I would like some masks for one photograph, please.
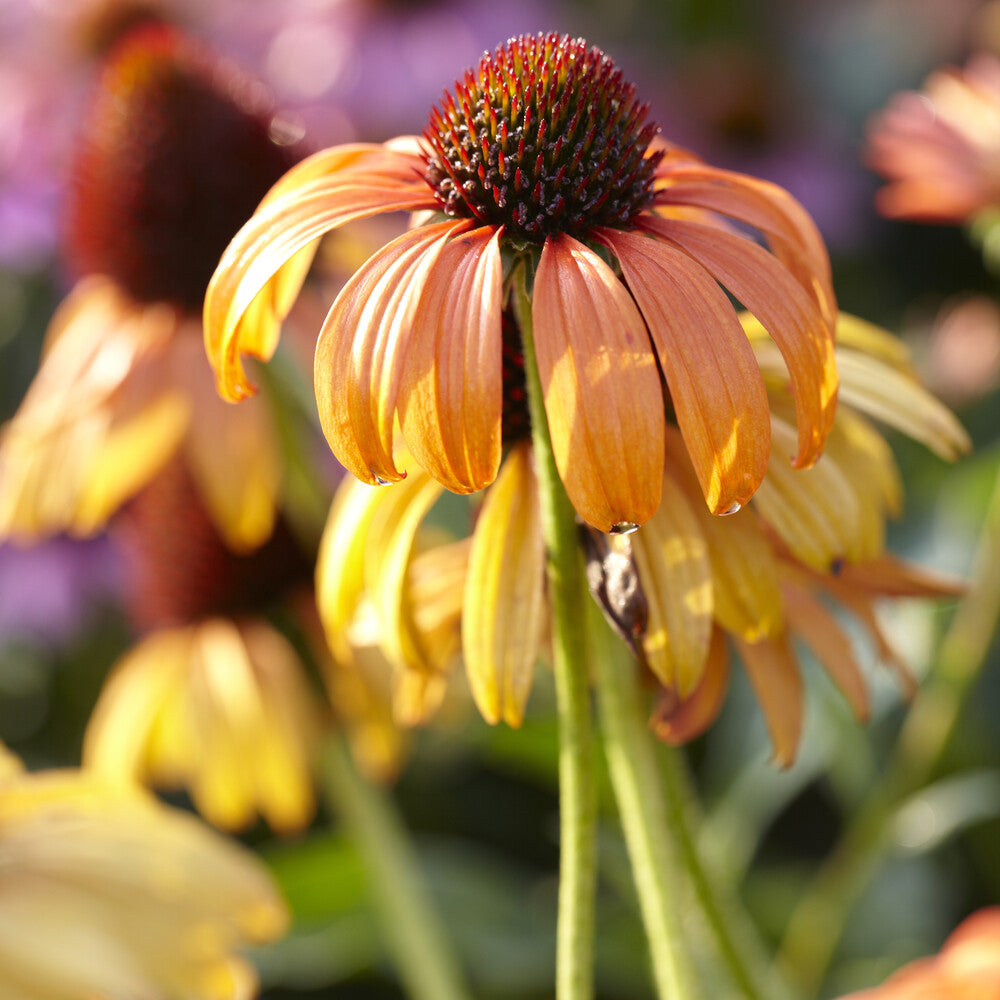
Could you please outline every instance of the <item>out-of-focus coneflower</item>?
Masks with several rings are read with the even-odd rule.
[[[478,492],[496,479],[504,449],[505,364],[520,357],[520,330],[502,320],[513,276],[526,268],[545,405],[559,474],[580,517],[603,532],[646,522],[659,506],[668,402],[686,442],[709,509],[720,514],[745,505],[763,478],[770,451],[769,413],[763,380],[723,285],[760,318],[787,361],[797,419],[796,466],[815,463],[832,422],[837,384],[832,347],[835,310],[825,249],[808,216],[788,194],[773,185],[715,168],[664,142],[612,61],[580,40],[541,34],[514,39],[481,60],[432,113],[422,140],[403,138],[378,146],[333,147],[306,160],[277,183],[223,256],[205,299],[206,344],[223,397],[236,400],[253,392],[239,355],[270,356],[304,273],[304,260],[320,236],[349,221],[383,212],[427,210],[432,217],[379,250],[348,282],[330,310],[317,344],[315,374],[321,422],[334,453],[349,470],[369,484],[396,482],[406,473],[393,460],[396,421],[414,461],[454,493]],[[716,220],[722,215],[763,233],[768,249]]]
[[[890,182],[876,194],[876,206],[885,216],[943,223],[965,223],[986,209],[1000,207],[1000,60],[992,54],[982,53],[971,58],[963,68],[943,68],[929,75],[920,92],[900,92],[869,123],[867,161]]]
[[[272,109],[258,86],[198,44],[165,26],[146,26],[128,34],[110,54],[80,144],[67,223],[67,257],[81,279],[53,319],[39,372],[17,413],[0,434],[0,534],[32,540],[58,531],[92,534],[173,455],[182,452],[211,514],[233,549],[248,550],[260,545],[272,531],[282,466],[266,406],[238,414],[220,402],[196,357],[201,339],[199,308],[217,256],[270,184],[299,157],[294,148],[282,145],[271,135]]]
[[[246,944],[269,942],[285,933],[288,913],[268,872],[253,854],[210,830],[191,815],[165,807],[137,787],[114,786],[88,771],[22,772],[0,746],[0,988],[3,996],[77,1000],[81,997],[155,996],[176,1000],[250,1000],[258,990],[254,967],[237,953]]]
[[[1000,907],[990,907],[977,911],[968,917],[954,930],[936,955],[912,962],[896,972],[880,986],[849,994],[840,1000],[1000,1000]]]

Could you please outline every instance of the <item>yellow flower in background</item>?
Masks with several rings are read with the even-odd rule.
[[[114,666],[87,724],[83,764],[110,779],[134,780],[161,788],[187,788],[198,811],[214,825],[235,831],[249,826],[259,813],[277,833],[303,829],[311,819],[315,808],[312,772],[319,727],[316,699],[308,687],[298,655],[285,638],[263,621],[213,618],[185,627],[157,631],[145,637]]]
[[[268,187],[297,159],[296,151],[271,139],[273,112],[258,86],[173,28],[147,25],[127,34],[108,57],[81,140],[67,213],[67,255],[71,268],[83,277],[53,318],[39,371],[15,417],[0,431],[0,535],[31,541],[63,530],[80,536],[94,533],[174,455],[182,454],[220,531],[235,550],[246,551],[263,543],[273,528],[283,464],[266,404],[236,415],[220,402],[200,359],[202,333],[199,316],[204,291],[219,253]]]
[[[123,997],[158,997],[167,1000],[248,1000],[258,991],[254,967],[237,953],[246,945],[274,940],[284,933],[288,920],[287,910],[265,868],[252,853],[214,833],[190,815],[163,806],[138,789],[110,785],[90,772],[69,770],[0,776],[0,996],[54,1000],[116,1000]]]
[[[1000,206],[1000,59],[991,53],[981,53],[972,57],[963,68],[943,68],[929,75],[920,92],[907,91],[894,96],[869,124],[867,154],[869,164],[890,182],[875,195],[878,210],[888,217],[948,223],[966,222],[984,209]]]
[[[771,184],[715,168],[657,139],[644,108],[608,58],[580,40],[542,34],[514,39],[481,60],[432,113],[423,139],[331,148],[308,159],[279,180],[227,250],[208,289],[204,313],[207,350],[223,397],[236,401],[252,392],[240,354],[269,358],[318,237],[348,222],[388,211],[444,212],[385,245],[348,281],[326,317],[315,352],[315,387],[322,426],[335,456],[367,484],[398,482],[406,473],[395,462],[396,423],[414,462],[450,491],[470,494],[493,483],[511,439],[504,434],[509,383],[523,376],[519,331],[505,305],[513,261],[531,268],[531,317],[557,469],[581,518],[604,532],[646,522],[658,508],[663,475],[666,389],[709,508],[719,514],[746,504],[763,478],[771,446],[767,395],[750,346],[722,285],[759,316],[788,363],[797,420],[796,465],[815,463],[832,422],[837,382],[832,349],[834,306],[826,251],[809,217],[787,193]],[[761,231],[770,250],[716,222],[717,215],[739,220]]]

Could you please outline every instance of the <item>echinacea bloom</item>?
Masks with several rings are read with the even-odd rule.
[[[233,553],[216,529],[183,462],[176,458],[125,506],[112,525],[112,537],[122,557],[127,611],[141,638],[112,669],[88,722],[83,763],[111,780],[188,790],[197,810],[214,825],[231,830],[246,828],[260,813],[277,832],[303,828],[314,813],[313,765],[322,714],[298,653],[264,616],[279,606],[309,614],[309,563],[281,521],[265,545],[248,554]]]
[[[986,209],[1000,206],[1000,58],[983,52],[972,57],[963,68],[943,68],[929,75],[920,92],[900,92],[872,119],[868,131],[867,159],[870,166],[890,182],[876,194],[876,207],[887,217],[946,223],[965,223]]]
[[[257,85],[175,30],[155,25],[128,34],[109,56],[80,145],[67,221],[67,258],[82,278],[52,319],[39,371],[16,415],[0,432],[0,535],[31,541],[57,532],[92,535],[175,454],[183,454],[212,517],[233,549],[245,551],[262,544],[273,528],[282,470],[272,419],[265,404],[239,414],[222,404],[198,359],[202,335],[199,316],[202,297],[217,256],[264,191],[297,157],[296,150],[276,143],[269,133],[270,107]]]
[[[256,994],[257,978],[252,965],[237,952],[248,944],[272,941],[285,933],[288,912],[267,870],[252,853],[209,829],[192,816],[162,805],[136,787],[112,786],[88,771],[73,770],[26,773],[3,763],[0,747],[0,995],[51,1000],[154,996],[170,1000],[247,1000]]]
[[[887,423],[950,461],[968,448],[968,437],[950,412],[920,386],[899,340],[853,316],[839,317],[836,353],[841,375],[841,403],[824,454],[811,469],[794,470],[789,460],[796,444],[787,374],[780,353],[755,319],[743,314],[742,323],[768,388],[772,418],[772,460],[760,488],[747,507],[723,519],[709,513],[691,461],[677,428],[667,428],[661,505],[647,523],[628,536],[587,534],[590,589],[661,690],[653,720],[654,731],[667,742],[683,743],[702,733],[717,716],[727,691],[731,646],[739,652],[764,712],[777,764],[789,765],[795,757],[803,725],[803,692],[794,643],[800,641],[815,654],[860,720],[868,718],[868,691],[850,634],[829,607],[837,603],[868,633],[879,657],[895,670],[908,694],[915,683],[878,624],[876,604],[884,598],[952,596],[962,589],[954,582],[903,564],[884,552],[884,521],[901,510],[902,489],[891,451],[870,420]],[[429,548],[419,533],[444,488],[419,468],[389,491],[346,479],[334,499],[317,566],[317,600],[332,645],[351,633],[359,608],[375,609],[385,653],[397,666],[399,686],[413,690],[443,683],[459,632],[470,690],[485,720],[520,725],[548,628],[544,580],[545,553],[531,448],[523,441],[512,449],[476,513],[471,539]],[[437,580],[452,580],[451,630],[429,637],[414,612],[413,595],[425,586],[426,567],[437,567]]]
[[[837,382],[833,353],[834,301],[826,252],[812,222],[794,199],[774,185],[710,166],[659,139],[642,106],[607,56],[579,41],[552,34],[515,38],[482,59],[432,113],[422,140],[335,147],[309,157],[279,181],[227,249],[209,286],[204,313],[207,351],[224,398],[238,400],[253,392],[240,354],[269,358],[318,238],[345,223],[384,212],[425,212],[425,220],[375,253],[338,294],[320,333],[315,356],[315,387],[322,426],[335,456],[366,484],[398,482],[407,473],[395,461],[396,423],[412,460],[453,493],[476,493],[495,481],[504,451],[517,441],[503,430],[524,374],[518,325],[506,303],[517,274],[527,268],[537,357],[557,467],[572,503],[584,521],[605,532],[645,523],[659,507],[664,468],[667,405],[672,408],[710,511],[721,514],[744,506],[760,485],[770,456],[770,417],[763,379],[725,287],[761,320],[787,363],[798,427],[793,462],[803,468],[816,462],[833,421]],[[748,225],[762,234],[766,248],[721,219]]]
[[[840,1000],[1000,1000],[1000,906],[980,909],[965,919],[950,935],[937,955],[912,962],[896,972],[880,986],[847,995]]]

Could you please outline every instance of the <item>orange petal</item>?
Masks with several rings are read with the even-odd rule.
[[[399,412],[403,436],[416,461],[447,489],[457,493],[476,492],[495,480],[501,455],[502,374],[501,323],[502,271],[498,230],[487,227],[456,236],[443,246],[433,265],[422,274],[419,303],[414,313],[399,391]]]
[[[828,322],[832,324],[836,317],[836,306],[832,288],[830,264],[824,243],[812,219],[798,201],[782,188],[769,182],[738,173],[703,165],[673,170],[669,176],[669,185],[658,192],[657,207],[678,205],[695,206],[711,210],[749,224],[764,234],[773,251],[814,299]]]
[[[664,690],[654,710],[650,725],[656,737],[671,746],[678,746],[687,743],[704,733],[719,715],[728,687],[730,668],[730,657],[721,630],[716,629],[713,633],[703,673],[693,691],[685,698],[680,698],[674,690]]]
[[[536,354],[556,464],[570,499],[582,518],[603,532],[622,522],[644,524],[659,506],[663,467],[664,403],[654,356],[639,310],[612,271],[596,254],[570,236],[547,237],[534,281],[532,313]]]
[[[463,223],[448,222],[408,231],[376,253],[352,276],[335,300],[319,334],[314,361],[314,385],[321,424],[328,443],[339,461],[358,478],[370,484],[398,481],[403,476],[393,462],[393,425],[399,384],[410,343],[411,320],[418,300],[419,279],[443,248],[448,234]]]
[[[273,302],[268,314],[274,323],[281,322],[293,296],[278,272],[325,233],[341,225],[383,212],[429,208],[436,206],[430,190],[423,181],[405,181],[389,178],[371,178],[350,172],[313,179],[264,203],[233,239],[221,259],[206,293],[204,317],[206,351],[216,372],[220,395],[235,402],[253,391],[247,382],[239,352],[263,342],[259,335],[246,327],[244,315],[263,289]],[[304,274],[300,259],[292,264],[298,281]],[[257,309],[253,317],[260,322],[261,314]]]
[[[735,640],[748,676],[765,719],[772,745],[774,761],[781,767],[788,767],[794,762],[801,736],[803,716],[803,686],[794,654],[787,637],[750,644],[737,637]]]
[[[833,615],[805,588],[786,584],[783,589],[786,616],[790,627],[805,643],[848,702],[859,721],[867,721],[870,714],[868,691],[854,652],[853,645]]]
[[[648,325],[669,389],[679,425],[709,508],[716,515],[745,504],[756,490],[767,469],[770,440],[770,422],[768,400],[756,358],[728,297],[711,277],[687,255],[659,241],[623,231],[603,229],[598,237],[615,252],[629,287]]]
[[[539,503],[529,444],[524,442],[509,454],[494,485],[488,491],[476,524],[466,581],[462,625],[463,650],[470,688],[482,716],[492,724],[504,719],[511,726],[521,725],[541,642],[544,614],[545,548],[542,535]]]
[[[879,557],[860,564],[844,566],[839,578],[844,584],[861,588],[869,592],[883,596],[939,598],[946,597],[960,597],[967,591],[968,583],[949,575],[941,574],[911,565],[885,552]]]
[[[798,453],[794,462],[798,468],[813,464],[820,455],[835,414],[837,383],[832,330],[816,305],[786,268],[764,249],[746,238],[704,225],[680,220],[667,220],[644,214],[641,218],[643,227],[674,244],[694,258],[734,295],[747,309],[758,317],[779,347],[788,369],[798,422]]]

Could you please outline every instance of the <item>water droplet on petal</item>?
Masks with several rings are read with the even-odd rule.
[[[635,523],[626,521],[615,523],[610,529],[610,533],[616,535],[628,535],[633,533],[638,530],[639,525]]]
[[[734,502],[730,507],[723,511],[722,511],[720,516],[726,516],[734,514],[738,512],[742,509],[742,504],[738,502]]]
[[[379,486],[386,486],[391,485],[391,481],[380,477],[375,475],[375,484]]]

